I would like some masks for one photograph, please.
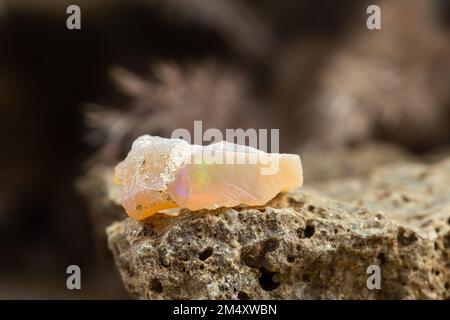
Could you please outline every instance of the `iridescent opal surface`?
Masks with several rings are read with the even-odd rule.
[[[123,186],[122,204],[129,216],[137,220],[142,220],[160,211],[173,208],[186,208],[191,210],[212,209],[223,207],[232,207],[240,205],[256,206],[265,204],[280,192],[290,190],[301,186],[303,181],[301,161],[299,155],[287,154],[271,154],[252,148],[224,142],[217,143],[206,146],[191,145],[180,139],[168,139],[146,135],[138,138],[134,143],[126,159],[117,165],[115,171],[115,182]]]

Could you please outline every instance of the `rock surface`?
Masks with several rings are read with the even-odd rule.
[[[142,224],[128,219],[112,224],[107,230],[109,246],[114,255],[126,287],[135,297],[153,299],[410,299],[450,299],[450,158],[429,164],[442,158],[445,153],[433,159],[413,156],[393,146],[380,144],[371,144],[348,151],[320,153],[309,152],[303,157],[306,187],[288,194],[280,195],[265,206],[192,212],[185,210],[177,217],[160,214]],[[365,284],[369,276],[366,272],[368,265],[379,265],[381,270],[381,290],[369,290]]]
[[[450,269],[450,157],[434,164],[428,165],[422,163],[394,164],[384,166],[373,171],[368,177],[337,180],[324,183],[320,185],[315,185],[315,189],[326,195],[345,202],[384,212],[387,216],[424,234],[429,239],[434,242],[434,249],[437,256],[441,261],[440,267],[432,271],[438,275],[444,272],[445,276],[444,286],[447,290],[447,297],[449,297]]]
[[[135,297],[151,299],[391,299],[450,298],[448,256],[444,257],[445,251],[436,248],[436,242],[426,231],[397,222],[385,214],[355,205],[337,201],[301,191],[279,196],[264,207],[225,209],[191,212],[185,210],[177,217],[158,214],[142,223],[128,219],[112,224],[107,230],[109,246],[112,251],[126,287]],[[365,272],[370,265],[378,265],[381,269],[381,290],[369,290],[366,285],[369,275]],[[447,239],[437,245],[448,248]]]

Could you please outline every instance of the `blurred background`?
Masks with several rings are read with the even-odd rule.
[[[450,140],[450,2],[445,0],[258,0],[79,0],[75,2],[62,0],[0,0],[0,178],[0,298],[128,298],[106,246],[104,228],[114,220],[126,217],[122,210],[106,202],[103,180],[110,178],[108,169],[122,159],[137,136],[146,133],[168,137],[175,128],[192,128],[194,120],[203,120],[203,128],[280,128],[281,152],[299,152],[302,156],[322,151],[326,155],[364,146],[376,141],[393,145],[417,156],[446,153]],[[82,272],[82,291],[66,289],[66,267],[71,264],[80,265]],[[382,15],[382,30],[366,29],[366,7],[371,4],[380,5]],[[81,9],[81,30],[66,29],[67,7],[76,3]]]

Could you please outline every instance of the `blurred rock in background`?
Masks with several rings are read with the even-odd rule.
[[[433,1],[414,1],[399,0],[382,2],[382,30],[374,32],[363,28],[351,31],[342,45],[330,59],[330,63],[320,76],[317,94],[313,99],[314,114],[313,129],[315,133],[309,144],[315,144],[319,141],[329,146],[336,146],[362,142],[372,138],[383,139],[399,143],[414,150],[425,150],[449,141],[450,95],[448,88],[450,81],[450,35],[448,29],[444,29],[439,18],[439,9]],[[299,101],[300,109],[303,102]]]

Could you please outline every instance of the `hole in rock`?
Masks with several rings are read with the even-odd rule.
[[[150,290],[156,293],[161,293],[163,292],[163,288],[161,282],[157,279],[156,278],[152,280],[150,286]]]
[[[289,255],[287,256],[287,260],[289,263],[293,263],[295,260],[295,256],[291,255]]]
[[[237,296],[238,299],[241,300],[250,300],[250,299],[249,295],[245,292],[243,291],[239,291],[238,295]]]
[[[305,238],[309,238],[313,236],[315,232],[315,226],[311,224],[307,224],[307,225],[304,231],[304,236]]]
[[[276,274],[276,272],[274,272],[264,269],[266,268],[262,268],[260,269],[261,275],[259,279],[259,283],[262,289],[266,291],[270,291],[274,290],[280,286],[280,283],[277,282],[273,280],[273,278]]]
[[[385,263],[386,259],[385,254],[381,252],[380,252],[377,257],[381,264],[383,265]]]
[[[300,228],[296,230],[299,238],[309,238],[313,236],[315,232],[315,227],[311,222],[307,222],[305,229]]]
[[[400,245],[406,246],[411,244],[417,241],[418,239],[414,231],[403,229],[405,228],[400,227],[397,234],[397,240]]]
[[[200,253],[199,258],[200,260],[204,261],[210,257],[213,253],[214,251],[212,247],[208,247]]]
[[[445,248],[450,248],[450,234],[448,234],[444,237],[443,241]]]
[[[266,240],[265,240],[263,244],[263,251],[266,252],[271,252],[275,250],[279,247],[279,241],[275,238],[270,238]]]

